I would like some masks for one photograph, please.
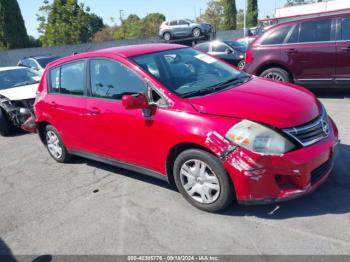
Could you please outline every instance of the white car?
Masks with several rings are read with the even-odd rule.
[[[24,122],[33,114],[33,105],[36,95],[37,88],[41,77],[37,72],[25,67],[20,67],[6,67],[0,68],[0,135],[5,136],[11,133],[13,127],[21,127]]]

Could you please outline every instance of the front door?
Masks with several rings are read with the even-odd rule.
[[[346,87],[350,87],[350,17],[345,17],[338,20],[338,32],[336,46],[336,51],[337,49],[336,56],[337,60],[336,61],[336,81],[338,85]]]

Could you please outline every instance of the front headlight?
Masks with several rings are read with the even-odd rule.
[[[294,144],[289,141],[281,135],[275,131],[269,128],[257,123],[247,120],[243,120],[235,125],[227,132],[226,137],[228,139],[235,144],[257,153],[276,155],[283,154],[295,148]]]

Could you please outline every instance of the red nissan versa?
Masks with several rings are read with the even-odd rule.
[[[277,80],[289,82],[312,87],[350,87],[350,14],[341,14],[332,16],[315,18],[290,22],[278,25],[265,32],[254,41],[249,47],[246,54],[246,66],[245,71],[252,74]]]
[[[119,166],[175,183],[182,195],[192,204],[202,210],[213,212],[224,209],[235,197],[239,203],[249,204],[267,203],[295,198],[315,190],[328,176],[333,168],[336,148],[338,144],[338,131],[322,105],[312,93],[300,87],[250,76],[219,60],[194,49],[179,45],[161,44],[150,44],[115,48],[81,54],[64,58],[49,64],[42,78],[35,104],[35,110],[38,132],[52,157],[59,162],[65,162],[75,155]]]

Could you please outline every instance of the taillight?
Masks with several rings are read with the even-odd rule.
[[[245,60],[246,64],[249,64],[253,62],[253,54],[252,50],[248,50],[246,51],[246,55]]]

